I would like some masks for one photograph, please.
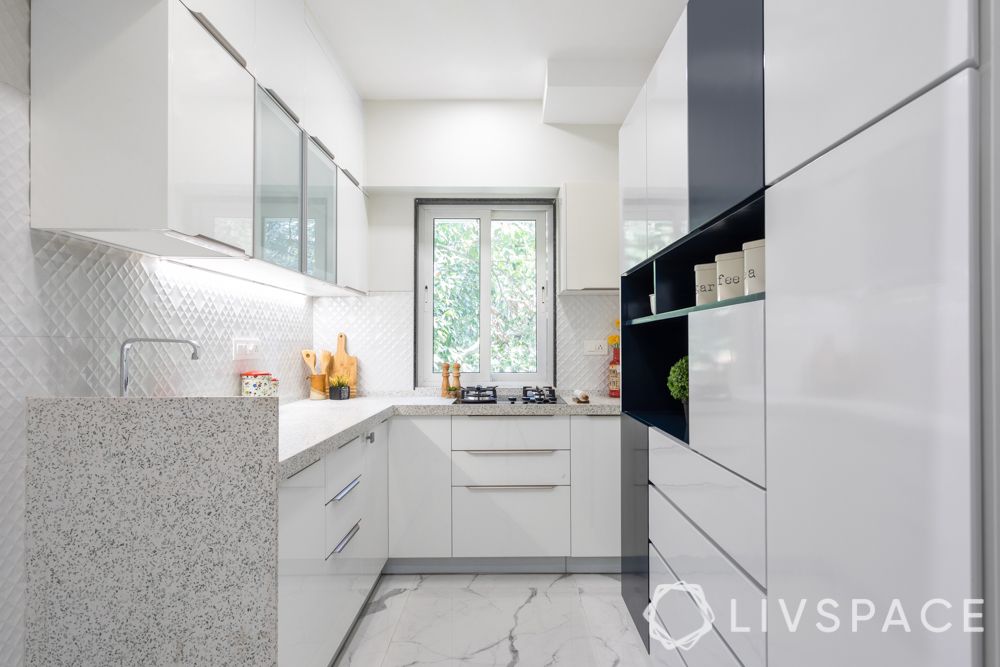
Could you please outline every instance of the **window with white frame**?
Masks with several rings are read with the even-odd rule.
[[[512,386],[553,383],[554,342],[551,287],[554,283],[551,246],[553,241],[553,210],[551,205],[495,205],[476,206],[451,204],[419,207],[417,273],[417,382],[422,386],[440,386],[442,363],[461,363],[462,385],[491,384]]]

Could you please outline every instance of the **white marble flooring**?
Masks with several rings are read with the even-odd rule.
[[[651,663],[619,593],[620,583],[616,577],[604,575],[470,575],[391,575],[383,577],[337,665],[344,667],[398,667],[423,664],[528,667],[563,665],[575,667],[648,667]]]

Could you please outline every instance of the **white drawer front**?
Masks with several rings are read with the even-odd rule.
[[[570,481],[570,451],[549,449],[547,450],[477,450],[455,451],[452,456],[452,485],[457,486],[500,485],[568,485]]]
[[[364,477],[359,476],[350,482],[331,499],[326,502],[325,511],[326,540],[327,554],[331,552],[357,522],[364,516],[368,500]]]
[[[327,455],[325,462],[325,469],[327,500],[332,498],[354,479],[363,472],[364,462],[365,444],[360,436],[353,439]]]
[[[304,466],[299,470],[280,482],[278,487],[283,488],[323,487],[325,484],[325,472],[324,459],[318,459],[312,463]]]
[[[764,491],[694,452],[684,445],[659,431],[651,428],[649,444],[649,480],[678,506],[694,523],[763,586],[766,586],[765,546],[766,534],[765,516],[766,495]]]
[[[278,491],[278,556],[280,561],[297,560],[309,560],[318,562],[326,556],[324,537],[324,490],[322,485],[311,487],[280,487]]]
[[[766,664],[765,637],[760,630],[760,607],[764,594],[683,517],[654,487],[650,492],[649,505],[650,541],[676,575],[686,582],[701,585],[715,614],[716,626],[745,667],[762,667]],[[749,632],[733,632],[732,610],[734,603],[737,610],[737,625],[750,628]]]
[[[689,318],[690,377],[689,384],[690,441],[692,448],[761,486],[765,486],[764,323],[764,301],[757,301],[692,314]]]
[[[681,665],[688,667],[738,667],[739,663],[713,629],[699,638],[691,649],[683,651],[683,661],[679,661],[679,654],[682,649],[676,648],[669,649],[652,637],[650,641],[650,654],[654,665],[670,667]],[[658,618],[672,639],[680,639],[701,628],[704,620],[701,612],[691,597],[684,591],[672,590],[660,599],[656,609]],[[650,597],[652,601],[657,586],[675,584],[678,579],[652,545],[649,550]]]
[[[461,416],[452,416],[452,450],[501,449],[570,449],[570,422],[568,416]]]
[[[570,555],[570,488],[565,486],[548,487],[506,487],[481,488],[453,487],[453,556],[458,557],[561,557]]]

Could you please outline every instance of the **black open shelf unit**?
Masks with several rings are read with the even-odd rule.
[[[673,364],[688,353],[687,316],[691,313],[764,299],[763,293],[744,296],[710,304],[695,305],[694,265],[713,262],[717,254],[741,250],[743,243],[764,238],[764,200],[762,191],[715,220],[694,230],[627,272],[621,278],[623,411],[638,420],[688,443],[687,427],[682,404],[671,397],[667,388],[667,377]],[[655,294],[656,314],[650,311],[649,294]]]

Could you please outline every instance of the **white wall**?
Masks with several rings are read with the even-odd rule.
[[[365,105],[365,136],[367,159],[367,187],[446,188],[510,188],[557,187],[566,181],[600,181],[617,182],[617,127],[610,125],[555,126],[542,124],[542,101],[367,101]]]

